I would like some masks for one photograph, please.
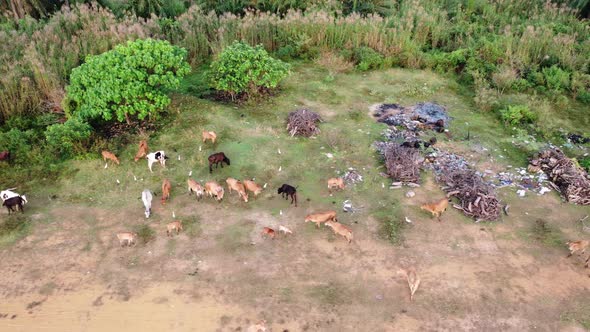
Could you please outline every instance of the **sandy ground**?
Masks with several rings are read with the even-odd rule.
[[[555,194],[517,200],[512,204],[511,215],[498,224],[478,224],[466,221],[455,209],[448,210],[439,223],[417,207],[437,189],[429,182],[416,190],[416,197],[403,200],[404,211],[413,222],[405,229],[403,245],[394,246],[379,238],[377,221],[361,213],[350,215],[341,212],[340,220],[354,229],[355,241],[350,245],[327,228],[303,223],[304,215],[317,209],[312,203],[303,201],[299,208],[289,208],[287,202],[266,193],[258,198],[273,206],[283,206],[285,213],[280,217],[255,209],[240,210],[236,196],[226,198],[232,204],[217,204],[211,200],[187,205],[178,215],[201,215],[201,234],[192,238],[185,233],[170,239],[165,235],[165,222],[150,222],[157,234],[156,240],[130,248],[120,248],[114,234],[121,229],[117,220],[142,216],[142,210],[116,210],[57,204],[46,214],[34,214],[34,220],[56,220],[50,223],[38,222],[30,235],[13,245],[0,251],[0,331],[244,331],[252,324],[265,318],[270,331],[580,331],[584,328],[570,317],[587,320],[590,306],[590,269],[584,269],[582,258],[566,258],[567,250],[538,243],[522,235],[536,218],[543,218],[572,236],[576,234],[575,221],[588,211],[563,204]],[[397,270],[414,266],[423,281],[411,303],[407,283]],[[266,239],[259,234],[263,226],[287,225],[295,233],[291,236]],[[154,213],[167,213],[167,208],[158,204]],[[195,199],[180,195],[172,198],[179,201]],[[96,223],[79,222],[91,219]]]

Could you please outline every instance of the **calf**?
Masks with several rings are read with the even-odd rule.
[[[171,185],[170,181],[168,179],[164,179],[162,185],[162,196],[161,200],[162,204],[165,204],[166,200],[169,200],[170,197]]]
[[[165,154],[165,152],[163,151],[155,151],[157,152],[153,152],[146,155],[146,159],[148,160],[148,167],[151,173],[152,172],[152,166],[156,161],[159,162],[162,167],[165,167],[165,163],[168,158]]]
[[[291,204],[295,203],[295,207],[297,207],[297,199],[296,188],[292,186],[287,184],[283,184],[279,189],[278,187],[278,194],[281,194],[281,196],[288,200],[289,195],[291,198]]]
[[[328,182],[328,187],[330,194],[332,191],[332,189],[339,189],[341,190],[345,188],[345,184],[343,179],[339,177],[340,178],[332,178],[328,179],[327,184]]]
[[[20,196],[16,196],[14,197],[8,198],[4,201],[2,205],[6,207],[8,211],[9,215],[12,212],[16,212],[20,210],[22,214],[23,212],[24,214],[23,204],[27,201]]]
[[[325,222],[325,224],[331,228],[332,228],[333,232],[336,234],[343,236],[350,244],[353,239],[353,234],[351,229],[335,221],[330,220]]]
[[[329,211],[325,212],[312,214],[307,215],[305,218],[305,222],[312,222],[316,223],[317,227],[319,228],[321,223],[325,223],[329,221],[332,221],[337,222],[337,216],[336,211]]]
[[[138,160],[147,156],[149,149],[148,150],[148,145],[146,140],[141,140],[139,144],[138,152],[136,154],[134,158],[134,161],[137,162]]]
[[[217,136],[215,132],[211,131],[203,131],[202,134],[202,141],[204,144],[207,140],[211,140],[211,141],[214,145],[217,137]]]
[[[189,178],[187,181],[188,187],[189,195],[194,192],[196,196],[197,200],[199,200],[203,197],[204,193],[204,188],[198,182],[194,180]]]
[[[7,150],[0,152],[0,161],[6,161],[10,160],[10,158],[11,156],[9,151]]]
[[[107,160],[111,160],[117,164],[118,165],[120,164],[119,159],[112,153],[106,150],[103,150],[101,154],[102,154],[103,160],[106,164]]]
[[[425,204],[422,205],[421,208],[423,210],[429,211],[432,215],[433,216],[438,218],[438,221],[440,221],[440,217],[442,213],[443,212],[447,209],[448,205],[448,198],[444,198],[439,201],[433,203]]]
[[[151,213],[152,194],[151,194],[150,190],[146,189],[142,192],[142,199],[145,209],[145,214],[146,218],[149,218]]]
[[[238,192],[239,196],[246,202],[248,202],[248,196],[246,192],[246,190],[244,186],[240,181],[230,177],[226,179],[227,186],[230,193],[232,192],[232,189]]]
[[[208,157],[209,165],[209,170],[211,174],[212,172],[212,166],[214,163],[216,167],[216,169],[220,163],[222,168],[223,168],[223,163],[226,163],[229,167],[230,163],[230,159],[222,152],[218,152],[213,154]]]
[[[222,200],[224,196],[224,189],[218,183],[214,181],[210,181],[210,182],[205,183],[205,193],[210,197],[211,197],[215,196],[218,201]]]
[[[262,187],[254,182],[255,181],[248,180],[244,180],[243,183],[246,189],[251,192],[254,193],[255,196],[258,196],[262,191]]]
[[[566,257],[570,257],[575,253],[579,252],[580,255],[584,254],[586,250],[589,246],[590,245],[590,241],[585,240],[582,240],[578,241],[571,241],[566,243],[570,252],[570,254]],[[585,267],[588,268],[590,263],[590,254],[587,259],[585,261]]]
[[[273,229],[268,227],[264,227],[262,232],[262,236],[267,236],[274,240],[275,237],[275,233],[276,233]]]
[[[182,223],[181,221],[174,221],[172,222],[167,224],[167,236],[172,236],[175,230],[177,235],[179,232],[183,230]]]
[[[287,234],[293,234],[291,230],[288,228],[284,226],[280,225],[279,228],[279,233],[282,233],[286,235]]]
[[[122,247],[126,245],[131,247],[131,244],[136,245],[137,241],[138,234],[137,233],[129,232],[122,232],[117,234],[117,239],[118,237],[119,242]]]

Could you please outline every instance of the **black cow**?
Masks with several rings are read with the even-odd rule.
[[[212,165],[215,164],[217,168],[220,163],[222,168],[223,168],[224,161],[229,167],[230,163],[230,159],[222,152],[218,152],[213,154],[208,157],[210,174],[211,172],[212,174]]]
[[[23,205],[25,201],[21,196],[15,196],[17,197],[12,197],[5,200],[2,205],[6,207],[8,211],[9,215],[12,212],[17,212],[19,209],[24,214]]]
[[[287,184],[283,184],[279,189],[278,187],[278,194],[281,194],[281,196],[288,200],[288,197],[291,196],[291,204],[295,203],[295,207],[297,207],[297,199],[296,188],[292,186]]]

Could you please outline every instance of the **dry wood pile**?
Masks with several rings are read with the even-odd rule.
[[[287,123],[287,130],[291,136],[295,136],[295,135],[308,137],[316,135],[320,133],[320,130],[317,124],[323,121],[319,114],[305,109],[301,109],[289,113]]]
[[[499,217],[501,210],[501,205],[495,193],[493,186],[483,180],[481,176],[477,175],[475,171],[471,169],[454,169],[447,172],[441,172],[437,178],[439,182],[447,185],[443,188],[447,193],[447,197],[454,196],[460,200],[460,205],[454,207],[462,210],[465,214],[478,220],[486,220],[491,221],[495,220]]]
[[[560,192],[567,201],[580,205],[590,205],[590,181],[587,173],[569,158],[558,148],[552,148],[541,152],[534,158],[530,162],[530,169],[536,169],[540,168],[549,178],[554,188]]]
[[[421,155],[418,149],[409,148],[390,143],[386,147],[384,151],[385,163],[388,175],[396,181],[409,182],[417,183],[419,181],[420,173],[420,169],[424,159]]]

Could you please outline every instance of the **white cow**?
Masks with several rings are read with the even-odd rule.
[[[163,167],[165,167],[165,163],[168,158],[165,154],[165,152],[163,151],[155,151],[157,152],[148,153],[146,157],[148,161],[148,167],[151,173],[152,172],[152,166],[156,161],[160,163]]]
[[[151,213],[152,194],[151,193],[149,189],[145,189],[142,193],[142,200],[144,204],[145,208],[145,214],[146,218],[149,218]]]
[[[12,191],[13,190],[17,188],[12,188],[2,191],[0,191],[0,198],[1,198],[3,202],[8,199],[11,198],[20,196],[23,199],[24,203],[28,203],[28,202],[25,195],[21,195],[17,193]]]

